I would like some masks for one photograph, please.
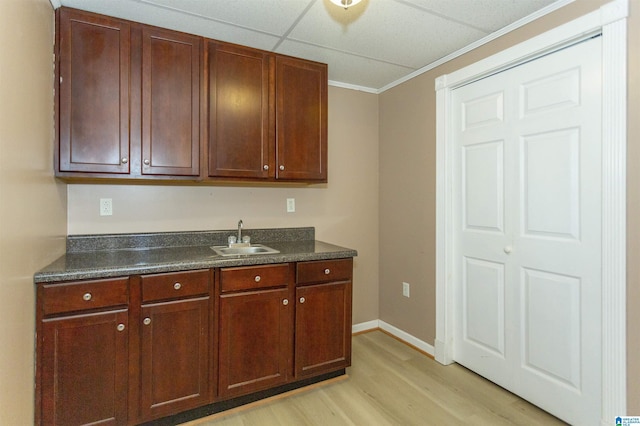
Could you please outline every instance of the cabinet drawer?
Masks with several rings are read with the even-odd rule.
[[[142,276],[142,302],[171,299],[207,294],[209,291],[209,270],[200,270],[196,271],[191,271],[171,273],[166,273]]]
[[[352,274],[352,258],[344,259],[320,261],[301,262],[297,263],[297,284],[320,283],[320,282],[339,281],[351,280]]]
[[[276,265],[270,265],[232,268],[225,268],[221,269],[220,278],[221,292],[225,292],[273,287],[286,286],[289,280],[289,264],[278,264]]]
[[[81,281],[72,283],[44,285],[42,294],[43,300],[43,313],[45,316],[62,313],[76,311],[103,308],[128,304],[128,278],[120,278],[118,279],[110,279],[90,281]]]

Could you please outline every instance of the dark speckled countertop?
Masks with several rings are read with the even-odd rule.
[[[64,281],[145,274],[152,273],[223,267],[344,258],[358,256],[355,250],[315,240],[315,228],[275,228],[273,229],[251,229],[243,230],[243,235],[250,235],[252,243],[263,244],[280,251],[276,254],[224,257],[217,255],[210,246],[227,245],[227,236],[236,234],[236,230],[132,234],[89,235],[71,236],[67,237],[67,253],[35,274],[34,283],[48,283]]]

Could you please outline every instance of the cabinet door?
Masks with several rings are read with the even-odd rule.
[[[147,305],[142,307],[141,344],[141,416],[146,420],[172,414],[206,404],[209,399],[208,387],[209,377],[209,297]]]
[[[142,175],[153,175],[199,176],[200,134],[200,100],[201,38],[181,33],[144,26],[142,32]]]
[[[287,367],[292,354],[291,308],[288,298],[288,290],[285,288],[252,292],[227,294],[220,297],[219,364],[219,394],[223,398],[241,395],[283,384],[288,378]]]
[[[217,177],[267,178],[273,175],[273,136],[270,130],[272,111],[269,90],[271,56],[262,51],[223,44],[208,43],[209,112],[209,176]]]
[[[295,366],[296,379],[311,376],[344,368],[351,365],[351,281],[296,287],[296,321]]]
[[[286,180],[327,181],[327,65],[286,57],[276,57],[276,139],[277,154],[276,163],[276,178]]]
[[[48,425],[64,425],[94,424],[117,425],[127,423],[127,380],[128,368],[127,361],[128,353],[127,310],[114,311],[78,316],[44,320],[42,324],[41,350],[42,404],[42,423]]]
[[[127,23],[114,19],[62,8],[58,17],[58,50],[59,58],[57,94],[59,119],[57,161],[57,172],[129,173],[129,77],[130,55],[130,27]]]

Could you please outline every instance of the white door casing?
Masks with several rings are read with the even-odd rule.
[[[600,417],[600,333],[592,332],[600,328],[601,248],[601,127],[601,41],[599,37],[587,40],[456,89],[452,93],[454,161],[453,199],[455,264],[453,272],[455,311],[454,360],[464,365],[572,424],[595,425]]]
[[[602,397],[601,425],[610,424],[613,418],[626,412],[626,320],[625,277],[626,233],[625,220],[626,186],[626,22],[629,3],[625,0],[616,0],[591,13],[460,70],[436,79],[437,101],[437,143],[436,242],[437,248],[436,271],[436,331],[435,352],[437,361],[446,364],[453,362],[453,347],[455,324],[455,300],[452,283],[454,267],[453,238],[453,147],[451,135],[451,98],[453,90],[471,82],[540,56],[596,34],[602,33],[603,75],[602,102],[602,258],[601,345]]]

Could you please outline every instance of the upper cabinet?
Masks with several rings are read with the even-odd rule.
[[[273,113],[270,100],[272,96],[269,92],[272,79],[272,56],[263,51],[220,43],[207,42],[209,88],[208,92],[209,120],[208,136],[209,140],[208,153],[209,177],[253,178],[266,179],[273,175],[273,141],[271,117]]]
[[[129,116],[130,25],[123,21],[62,8],[57,17],[57,45],[58,55],[57,78],[58,122],[56,172],[83,172],[129,174],[129,139],[130,135]]]
[[[327,181],[327,65],[286,57],[276,58],[276,126],[277,166],[276,175],[277,179],[320,181]]]
[[[327,65],[207,39],[196,36],[61,7],[57,12],[57,71],[59,78],[56,87],[58,128],[55,165],[57,176],[66,178],[149,179],[169,179],[213,182],[218,180],[327,182]]]
[[[198,176],[200,168],[200,95],[201,61],[201,37],[150,27],[142,27],[142,77],[142,175],[163,175]]]

